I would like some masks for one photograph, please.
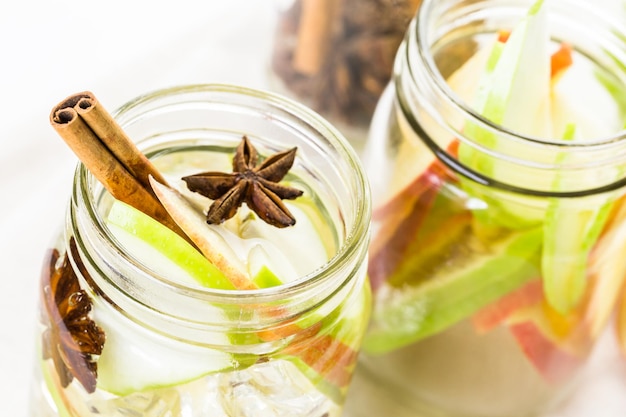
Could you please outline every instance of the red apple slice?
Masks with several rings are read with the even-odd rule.
[[[481,333],[485,333],[504,323],[516,312],[524,308],[541,303],[543,299],[543,285],[541,280],[537,279],[529,282],[517,290],[506,295],[494,303],[483,308],[474,315],[472,319],[473,324],[477,332]]]
[[[406,249],[412,244],[431,208],[442,186],[448,181],[455,181],[452,175],[442,163],[436,160],[428,167],[424,173],[416,178],[399,193],[373,213],[373,219],[378,222],[369,248],[370,258],[368,273],[374,290],[391,274],[406,255]],[[458,148],[458,141],[453,141],[448,148],[449,154],[454,154]]]
[[[544,378],[549,382],[556,383],[564,381],[571,377],[576,370],[582,365],[584,358],[576,356],[562,349],[556,344],[545,336],[544,332],[533,322],[529,321],[515,324],[510,327],[510,331],[527,357]]]

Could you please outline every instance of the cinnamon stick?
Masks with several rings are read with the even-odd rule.
[[[149,175],[166,185],[162,176],[144,155],[137,149],[135,145],[109,113],[99,104],[92,92],[82,92],[69,97],[54,107],[50,115],[51,125],[87,168],[103,185],[113,197],[134,207],[163,224],[189,241],[187,236],[174,221],[156,197],[149,183]]]
[[[152,190],[148,179],[150,175],[162,184],[166,184],[166,181],[147,158],[135,145],[111,115],[98,101],[93,95],[89,95],[80,99],[74,107],[78,114],[90,127],[103,143],[125,167],[142,185],[146,190]]]
[[[333,24],[339,12],[341,0],[302,0],[301,7],[301,14],[299,28],[297,38],[297,46],[294,53],[293,66],[298,72],[308,75],[314,75],[318,73],[322,67],[328,55],[328,51],[331,46],[333,31]]]

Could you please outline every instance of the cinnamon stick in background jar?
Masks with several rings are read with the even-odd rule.
[[[317,74],[325,63],[329,50],[332,39],[333,24],[336,20],[341,4],[341,0],[302,0],[302,11],[298,29],[297,40],[298,45],[294,54],[293,65],[296,70],[302,74],[313,75]]]
[[[313,108],[335,123],[367,127],[377,101],[390,78],[395,55],[410,21],[421,0],[298,0],[280,16],[276,35],[272,61],[273,70],[286,92]]]

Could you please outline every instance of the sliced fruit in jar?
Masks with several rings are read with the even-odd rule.
[[[112,205],[107,218],[107,224],[117,239],[124,245],[132,249],[131,251],[137,258],[150,260],[150,267],[160,272],[172,272],[166,276],[179,276],[183,282],[190,281],[189,276],[202,286],[219,289],[235,289],[232,284],[219,269],[212,264],[185,240],[165,226],[150,217],[122,202],[115,200]],[[162,256],[151,256],[150,251],[154,251]],[[157,261],[160,265],[154,265]]]
[[[107,336],[107,342],[98,361],[98,373],[97,386],[101,389],[117,395],[123,395],[152,388],[176,385],[209,374],[231,369],[234,365],[232,356],[216,348],[207,347],[184,342],[160,335],[156,330],[149,330],[142,325],[135,323],[109,306],[94,303],[94,319],[104,329]],[[228,336],[216,334],[214,342],[216,346],[229,345]]]
[[[521,309],[540,303],[543,299],[543,284],[540,278],[529,282],[518,289],[507,294],[496,301],[480,309],[472,318],[472,322],[477,332],[484,333],[489,331],[502,324],[505,324],[507,319]]]
[[[478,249],[471,246],[466,238],[461,240],[465,246],[456,252],[457,258],[453,257],[434,274],[427,279],[414,286],[408,285],[398,288],[386,286],[379,289],[373,315],[373,323],[364,342],[364,349],[371,353],[383,353],[409,344],[440,331],[461,320],[470,316],[483,307],[538,276],[538,257],[541,244],[542,232],[540,227],[526,231],[513,233]],[[416,269],[407,269],[404,273],[413,274]],[[411,278],[407,278],[403,281],[410,282]]]
[[[236,254],[245,252],[236,246],[240,245],[239,238],[227,230],[216,225],[207,224],[205,217],[201,212],[197,210],[176,190],[160,183],[150,178],[151,185],[157,197],[174,220],[196,245],[209,261],[219,269],[232,283],[236,289],[253,289],[257,288],[250,278],[243,261]]]
[[[370,258],[368,272],[371,284],[374,289],[378,288],[393,272],[405,257],[405,253],[417,233],[421,230],[421,226],[424,221],[433,211],[433,207],[442,187],[449,181],[455,181],[445,166],[435,159],[428,168],[401,191],[384,204],[376,209],[373,214],[374,226],[373,239],[369,248]],[[455,154],[458,147],[458,141],[453,141],[447,149],[448,153]]]
[[[585,357],[585,346],[589,346],[589,338],[583,338],[579,324],[579,318],[577,314],[562,315],[550,307],[545,301],[542,280],[535,279],[480,310],[471,318],[477,332],[484,333],[492,330],[498,326],[504,326],[511,332],[527,359],[548,382],[553,383],[567,379],[579,368]]]
[[[598,203],[595,199],[588,201],[582,201],[557,198],[552,198],[548,204],[544,226],[544,241],[542,255],[542,273],[546,298],[555,309],[564,314],[570,311],[578,305],[585,292],[587,277],[587,263],[589,254],[599,235],[610,212],[610,205],[600,203],[601,207],[595,207]],[[573,140],[576,134],[576,127],[571,123],[562,138],[567,141]],[[554,189],[560,190],[563,174],[558,172],[555,178]],[[560,159],[566,159],[568,155],[562,154]]]
[[[559,312],[565,314],[577,307],[582,300],[588,284],[588,262],[589,254],[599,235],[605,223],[611,208],[611,204],[605,204],[596,209],[593,203],[589,204],[590,208],[581,206],[582,202],[571,203],[564,201],[555,201],[554,206],[548,209],[544,226],[545,234],[542,261],[542,271],[546,299]]]
[[[555,383],[560,382],[572,377],[573,373],[581,367],[585,357],[580,357],[568,352],[546,337],[544,332],[532,321],[527,322],[517,323],[510,326],[510,331],[517,341],[520,347],[526,356],[540,373],[548,382]]]
[[[589,255],[611,211],[613,195],[607,194],[598,194],[594,196],[575,199],[556,198],[551,200],[547,207],[544,226],[545,234],[542,268],[547,298],[551,305],[562,313],[567,313],[582,302],[588,279],[587,274]],[[590,63],[580,59],[555,83],[552,96],[552,110],[555,133],[562,132],[562,139],[567,142],[580,142],[590,138],[606,136],[618,131],[624,122],[620,113],[619,107],[609,91],[593,77],[588,76],[594,72]],[[623,175],[623,170],[606,167],[599,171],[605,178],[596,178],[592,173],[577,179],[579,189],[592,189],[608,181],[615,181]],[[575,153],[561,153],[556,162],[573,165],[587,162]],[[567,188],[564,184],[574,181],[562,173],[556,173],[552,187],[556,193]],[[594,111],[590,112],[587,107],[580,104],[593,102]]]
[[[332,312],[313,311],[310,316],[299,319],[296,325],[305,329],[301,334],[292,339],[292,343],[286,347],[281,355],[285,359],[295,364],[301,371],[322,392],[340,403],[346,393],[356,362],[363,334],[368,326],[371,302],[371,290],[368,280],[363,280],[361,288],[350,289],[350,294]],[[307,327],[307,323],[313,323]]]
[[[484,69],[473,104],[474,110],[490,121],[519,133],[542,137],[551,137],[550,106],[550,61],[547,7],[542,0],[538,0],[525,17],[513,30],[505,43],[495,42],[490,56]],[[464,128],[465,135],[485,150],[478,150],[472,145],[462,143],[459,152],[459,160],[470,168],[486,176],[506,183],[515,181],[514,176],[521,174],[488,153],[492,151],[500,151],[503,145],[494,130],[472,123],[468,123]],[[540,224],[542,219],[542,211],[533,209],[527,202],[514,200],[512,195],[500,196],[497,191],[475,186],[471,181],[464,181],[465,186],[474,194],[483,198],[492,210],[476,212],[478,218],[486,222],[499,224],[510,229],[530,227]]]

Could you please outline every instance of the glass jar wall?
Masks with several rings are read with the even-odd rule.
[[[142,96],[122,107],[115,118],[170,183],[180,185],[181,176],[201,170],[231,171],[233,152],[244,135],[253,143],[261,159],[286,148],[297,147],[297,155],[287,181],[305,191],[303,196],[289,205],[298,222],[290,229],[265,229],[249,213],[240,225],[251,245],[248,263],[253,264],[252,251],[267,250],[266,271],[255,277],[256,289],[240,290],[215,280],[210,268],[201,269],[188,245],[120,206],[81,163],[77,169],[65,227],[45,257],[41,282],[41,324],[38,336],[39,356],[30,415],[57,416],[183,415],[188,416],[339,416],[369,315],[370,303],[366,264],[369,225],[369,191],[356,155],[337,131],[309,110],[280,97],[242,88],[219,85],[199,85],[165,90]],[[302,272],[289,282],[281,282],[285,257]],[[270,252],[273,243],[289,253]]]
[[[510,417],[541,415],[566,398],[608,320],[625,275],[626,152],[624,95],[626,91],[624,28],[585,1],[551,1],[544,4],[527,1],[492,1],[424,0],[395,61],[394,77],[377,106],[363,158],[371,179],[374,205],[369,271],[374,297],[372,319],[347,410],[350,417],[389,415],[397,416]],[[519,64],[519,79],[504,84],[505,95],[484,93],[483,75],[499,57],[518,58],[526,37],[540,36],[536,16],[549,19],[546,56],[533,56],[532,65]],[[552,104],[523,102],[537,92],[533,85],[544,82],[550,92],[542,96]],[[535,118],[547,118],[552,131],[541,133],[534,129]],[[514,29],[526,18],[528,31]],[[508,48],[497,57],[492,50]],[[531,42],[534,49],[541,50],[540,42]],[[558,61],[564,55],[572,62]]]

